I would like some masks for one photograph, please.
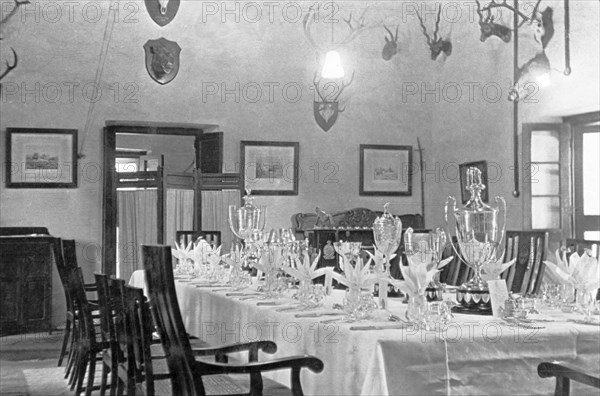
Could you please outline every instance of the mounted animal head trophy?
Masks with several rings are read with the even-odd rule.
[[[541,45],[541,50],[533,57],[521,67],[518,70],[516,82],[509,92],[508,101],[519,101],[522,96],[527,94],[529,83],[536,83],[539,85],[544,85],[548,83],[550,77],[551,69],[549,60],[545,52],[546,47],[554,35],[553,16],[553,9],[548,7],[541,13],[537,12],[537,6],[530,20],[535,24],[534,40]]]
[[[321,88],[321,80],[317,77],[318,73],[316,71],[313,81],[316,93],[320,100],[313,103],[313,109],[315,120],[322,130],[326,132],[334,125],[337,120],[339,113],[345,112],[345,108],[340,108],[339,98],[345,89],[352,84],[354,77],[354,71],[349,82],[348,83],[342,82],[341,86],[333,82],[328,82]],[[326,92],[330,90],[333,91],[329,94]]]
[[[475,0],[477,4],[477,12],[479,16],[479,23],[481,32],[480,41],[485,42],[490,36],[495,36],[499,38],[506,43],[510,42],[512,35],[512,30],[508,27],[494,22],[494,16],[491,15],[491,9],[489,6],[485,8],[486,13],[487,11],[487,16],[485,18],[479,0]]]
[[[425,36],[427,40],[427,45],[429,46],[431,53],[431,59],[436,60],[442,52],[447,56],[450,56],[452,52],[452,43],[440,36],[438,38],[439,30],[439,26],[441,15],[441,11],[442,7],[440,6],[438,9],[433,39],[430,36],[427,31],[427,29],[418,11],[417,12],[417,16],[420,22],[420,25]]]
[[[384,25],[385,29],[389,35],[389,39],[386,34],[385,40],[386,42],[382,51],[382,55],[383,59],[387,61],[391,60],[393,56],[395,56],[398,52],[398,44],[399,24],[396,28],[395,35]]]
[[[342,82],[341,85],[333,81],[327,82],[321,86],[321,79],[318,78],[319,70],[316,70],[313,80],[316,96],[313,105],[313,111],[315,120],[320,127],[326,132],[334,125],[337,120],[339,113],[343,112],[345,108],[340,109],[339,98],[345,89],[352,84],[354,77],[354,72],[349,82]],[[349,28],[349,33],[339,42],[334,45],[328,45],[327,41],[321,45],[317,43],[313,37],[311,30],[312,22],[318,18],[314,6],[311,6],[308,11],[303,20],[303,27],[304,33],[308,41],[315,50],[317,61],[317,65],[321,65],[322,55],[331,50],[345,46],[351,42],[365,30],[374,26],[365,24],[365,15],[369,8],[366,8],[357,20],[354,21],[351,13],[348,19],[342,19]],[[333,14],[333,3],[332,5],[332,14],[329,21],[325,20],[324,23],[334,23]]]
[[[18,63],[18,59],[17,52],[11,47],[12,56],[13,58],[13,62],[6,61],[6,68],[0,75],[0,81],[10,73],[14,69],[15,69]],[[31,2],[28,0],[21,0],[23,1],[14,0],[15,5],[13,9],[5,16],[0,20],[0,30],[4,27],[6,23],[17,11],[19,7],[25,4],[29,4]],[[2,40],[1,36],[0,40]],[[1,90],[1,84],[0,87]]]
[[[161,38],[156,40],[148,40],[144,46],[146,57],[146,67],[149,74],[156,82],[163,85],[172,81],[176,76],[179,69],[181,47],[175,42]]]
[[[504,8],[518,14],[522,20],[517,27],[520,28],[524,23],[533,21],[532,17],[528,17],[520,11],[509,5],[506,0],[504,0],[500,3],[493,0],[486,6],[482,8],[479,0],[475,0],[477,5],[477,12],[479,16],[479,22],[481,34],[480,39],[484,43],[490,36],[496,36],[506,43],[510,42],[512,35],[512,29],[499,23],[494,22],[494,18],[491,14],[491,10],[495,8]],[[541,0],[538,0],[531,15],[535,16]],[[488,15],[484,17],[484,11]]]
[[[160,26],[164,26],[170,23],[174,18],[177,13],[178,9],[180,5],[180,0],[145,0],[146,8],[151,18]]]

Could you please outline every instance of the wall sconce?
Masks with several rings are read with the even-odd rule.
[[[321,74],[322,77],[326,79],[342,79],[345,75],[340,56],[338,52],[334,50],[329,50],[326,54],[324,65]]]
[[[537,86],[542,88],[550,85],[551,81],[551,70],[550,63],[545,51],[542,51],[537,54],[520,68],[518,70],[517,79],[517,83],[513,86],[509,92],[508,100],[513,101],[519,101],[522,94],[527,92],[527,86],[532,83],[537,84]]]

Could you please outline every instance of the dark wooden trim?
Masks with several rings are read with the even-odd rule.
[[[204,133],[203,126],[211,130],[219,126],[213,125],[139,122],[115,121],[105,121],[103,148],[104,152],[103,157],[104,174],[103,187],[103,213],[102,248],[103,254],[102,269],[105,274],[116,275],[116,250],[117,204],[117,187],[135,187],[146,188],[158,187],[158,217],[157,221],[158,233],[158,243],[162,243],[164,236],[164,205],[165,205],[163,180],[159,178],[159,184],[156,180],[130,181],[121,181],[116,178],[123,179],[127,174],[122,173],[118,174],[115,168],[116,134],[121,133],[174,135],[193,136],[199,137]],[[153,172],[137,172],[130,175],[145,174],[149,178]],[[199,216],[200,206],[195,206],[198,213],[195,217]],[[199,195],[197,190],[195,197]]]
[[[166,203],[165,190],[165,181],[166,179],[164,173],[166,169],[159,167],[157,182],[157,244],[164,244],[165,224],[165,209]]]
[[[600,121],[600,111],[591,112],[563,117],[563,122],[573,125],[580,125],[592,123]]]

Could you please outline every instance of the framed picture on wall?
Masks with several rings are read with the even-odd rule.
[[[241,174],[244,180],[245,189],[251,189],[253,195],[298,195],[299,157],[299,142],[291,142],[252,141],[241,141]]]
[[[360,150],[359,195],[364,196],[412,196],[412,146],[378,145],[360,145]]]
[[[488,171],[487,161],[476,161],[467,163],[459,164],[460,183],[462,203],[464,204],[467,203],[470,197],[470,193],[467,189],[467,171],[470,167],[474,167],[478,168],[481,172],[482,184],[486,187],[481,193],[482,202],[487,203],[489,200]]]
[[[77,188],[77,130],[65,129],[16,128],[7,128],[6,161],[6,188]]]

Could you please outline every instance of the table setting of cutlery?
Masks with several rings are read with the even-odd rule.
[[[297,318],[316,318],[326,316],[332,316],[345,315],[345,313],[343,312],[306,312],[302,313],[298,313],[294,315]]]

